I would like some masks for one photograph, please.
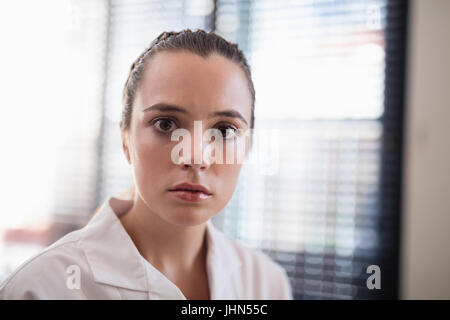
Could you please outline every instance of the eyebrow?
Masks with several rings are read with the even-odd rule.
[[[189,111],[181,107],[165,103],[158,103],[144,109],[143,112],[152,111],[150,110],[167,111],[178,112],[184,114],[189,114]],[[221,111],[217,111],[209,114],[208,117],[209,118],[222,116],[226,117],[237,118],[241,120],[247,125],[248,125],[247,121],[245,119],[241,114],[241,113],[235,110],[225,110]]]

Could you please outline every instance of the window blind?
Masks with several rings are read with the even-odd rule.
[[[64,61],[67,76],[63,79],[68,89],[65,99],[58,103],[65,105],[65,112],[58,121],[64,124],[60,131],[69,136],[64,142],[57,146],[58,154],[54,170],[56,178],[52,198],[52,221],[53,225],[51,240],[55,240],[67,233],[83,225],[88,220],[96,205],[96,185],[98,162],[98,148],[101,130],[100,125],[103,117],[102,110],[106,63],[105,59],[107,40],[108,18],[108,4],[107,0],[89,1],[85,0],[79,1],[65,0],[65,11],[55,13],[67,19],[64,25],[68,25],[65,30],[65,40],[67,44],[67,54],[61,57]],[[76,125],[68,126],[68,120]]]
[[[93,211],[95,202],[97,158],[97,147],[102,115],[101,111],[104,75],[104,56],[106,41],[107,1],[42,0],[38,2],[30,0],[2,1],[0,5],[1,45],[0,60],[2,96],[2,117],[7,120],[2,126],[5,148],[12,155],[1,159],[0,188],[3,194],[2,203],[5,213],[0,220],[0,281],[28,258],[42,250],[44,245],[57,240],[66,233],[82,225]]]
[[[279,134],[277,148],[268,144],[258,154],[279,153],[278,169],[273,175],[264,175],[249,167],[243,170],[236,194],[223,214],[214,218],[224,231],[252,246],[259,247],[284,266],[289,275],[296,299],[392,299],[398,296],[398,245],[400,212],[402,124],[406,12],[406,1],[369,1],[263,1],[218,1],[216,22],[217,32],[239,43],[249,57],[256,88],[256,128],[263,130],[276,129]],[[369,290],[366,284],[368,265],[378,265],[381,271],[381,290]]]

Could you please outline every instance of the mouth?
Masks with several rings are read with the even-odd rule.
[[[205,200],[211,198],[212,194],[208,188],[202,185],[196,185],[187,183],[183,183],[175,186],[168,190],[170,193],[179,199],[192,202],[197,202]]]

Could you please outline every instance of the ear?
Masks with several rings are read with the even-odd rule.
[[[129,147],[129,138],[128,131],[123,130],[121,133],[122,141],[122,145],[123,151],[128,162],[131,166],[130,154]]]

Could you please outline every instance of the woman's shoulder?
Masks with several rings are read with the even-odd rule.
[[[284,269],[267,254],[260,249],[249,245],[239,239],[234,238],[222,231],[216,228],[216,234],[218,235],[216,240],[217,246],[226,248],[220,248],[220,250],[225,250],[229,252],[227,253],[236,256],[228,258],[236,258],[241,262],[243,266],[251,269],[255,272],[255,269],[261,269],[268,270],[276,272],[284,272]]]
[[[220,241],[216,241],[220,246],[219,250],[223,250],[222,254],[227,257],[226,259],[230,261],[234,260],[239,262],[239,268],[240,272],[236,274],[240,282],[248,284],[247,289],[251,288],[255,288],[253,295],[260,295],[260,299],[292,299],[292,292],[289,279],[287,273],[284,268],[271,257],[260,249],[249,245],[238,239],[234,239],[229,235],[219,230]]]
[[[80,229],[69,233],[64,236],[25,261],[20,265],[10,274],[6,278],[0,285],[0,299],[34,299],[51,297],[51,290],[58,288],[64,288],[67,284],[67,279],[71,272],[86,268],[85,259],[82,252],[79,247],[80,235]]]

